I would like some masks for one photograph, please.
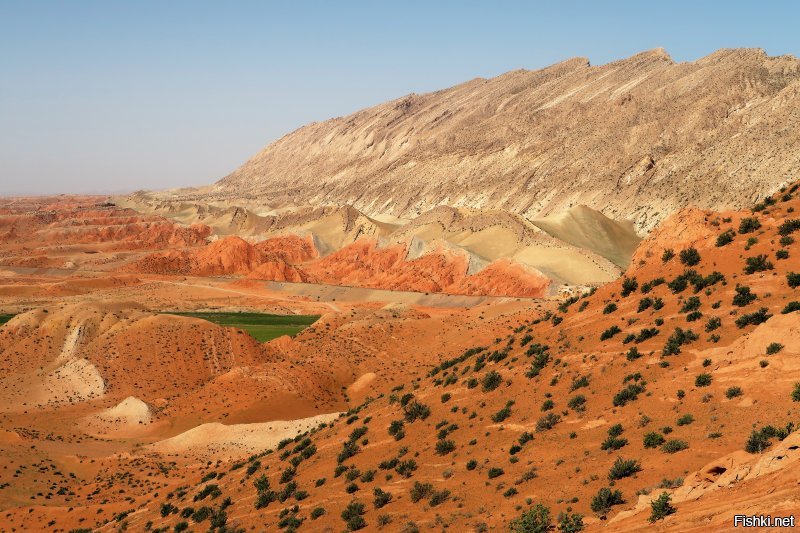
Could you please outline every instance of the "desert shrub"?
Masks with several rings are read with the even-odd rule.
[[[418,420],[424,420],[431,414],[430,408],[426,405],[421,403],[416,400],[409,403],[403,408],[404,412],[405,420],[410,423]]]
[[[386,492],[379,488],[375,488],[373,491],[374,498],[373,500],[373,504],[376,509],[380,509],[392,501],[392,497],[391,493]]]
[[[580,388],[587,387],[589,386],[589,376],[583,375],[574,379],[570,387],[570,393]]]
[[[466,464],[466,469],[469,471],[474,470],[477,466],[477,461],[473,459],[470,459]]]
[[[558,531],[565,533],[577,533],[584,530],[583,517],[579,514],[561,512],[558,517]]]
[[[702,387],[709,386],[712,381],[712,376],[707,373],[703,373],[696,376],[695,382],[695,386]]]
[[[413,459],[409,459],[404,461],[399,462],[395,469],[397,473],[405,478],[409,478],[417,468],[417,462]]]
[[[618,326],[614,325],[607,329],[602,332],[600,337],[600,341],[604,341],[611,338],[622,331]]]
[[[611,510],[612,506],[624,504],[625,501],[620,490],[612,490],[609,488],[605,487],[600,489],[596,495],[592,497],[590,505],[591,510],[603,518]]]
[[[453,440],[438,440],[435,446],[436,452],[439,455],[445,455],[455,450],[456,446]]]
[[[726,398],[731,399],[735,398],[736,397],[742,396],[743,392],[741,388],[737,386],[732,386],[727,389],[725,393]]]
[[[732,304],[741,307],[745,306],[749,304],[753,301],[757,299],[757,296],[751,292],[750,288],[746,286],[737,286],[735,289],[736,294],[734,296],[732,300]]]
[[[645,387],[644,383],[630,383],[613,397],[613,405],[619,407],[625,406],[628,403],[637,399],[639,394],[645,391]]]
[[[787,304],[781,312],[783,314],[787,314],[800,310],[800,302],[794,301],[792,301]]]
[[[608,314],[612,313],[617,310],[617,306],[615,303],[611,302],[606,305],[603,309],[603,314]]]
[[[701,302],[698,296],[692,296],[685,300],[683,305],[679,312],[683,313],[690,312],[699,309]]]
[[[416,503],[425,498],[429,497],[433,492],[433,485],[429,483],[422,483],[415,481],[414,485],[410,491],[410,498],[413,503]]]
[[[705,328],[705,332],[710,332],[715,330],[721,327],[721,319],[718,317],[710,317],[706,323]]]
[[[326,511],[323,507],[315,507],[310,513],[310,517],[311,517],[313,521],[324,515]]]
[[[678,426],[682,426],[691,424],[694,420],[694,419],[693,415],[689,414],[685,414],[677,419],[676,423]]]
[[[624,438],[619,438],[615,436],[609,435],[603,443],[601,443],[601,450],[618,450],[628,444],[628,440]]]
[[[649,522],[654,522],[676,512],[676,508],[671,505],[671,496],[665,491],[651,502],[651,515],[649,518]]]
[[[757,325],[767,321],[772,315],[767,312],[767,308],[760,308],[758,311],[740,316],[735,322],[738,328],[741,329],[749,325]]]
[[[674,258],[675,254],[673,249],[665,249],[662,254],[661,258],[663,263],[667,263],[669,261],[673,258]]]
[[[773,355],[780,352],[784,347],[785,346],[781,344],[776,342],[771,342],[766,348],[766,354],[769,355]]]
[[[800,219],[790,219],[783,222],[779,228],[779,234],[782,236],[787,236],[800,229]]]
[[[362,516],[366,512],[364,504],[356,501],[351,501],[341,513],[341,517],[345,522],[346,526],[349,531],[353,531],[363,529],[367,525]]]
[[[785,249],[781,249],[776,251],[775,256],[776,254],[776,259],[781,260],[785,260],[789,258],[789,251]]]
[[[625,277],[622,282],[621,289],[622,289],[620,295],[623,297],[627,297],[638,289],[638,283],[636,278],[629,278]]]
[[[501,468],[497,467],[493,467],[488,470],[487,475],[489,479],[494,479],[504,474],[504,470]]]
[[[773,264],[768,260],[766,254],[760,254],[756,256],[746,258],[745,262],[744,273],[747,274],[752,274],[759,272],[770,270],[774,268]]]
[[[560,422],[561,418],[560,416],[554,413],[549,413],[542,417],[537,421],[536,428],[537,431],[540,432],[552,429],[554,426]]]
[[[496,371],[492,370],[484,375],[481,381],[482,388],[483,392],[489,392],[495,390],[502,382],[502,376]]]
[[[790,272],[786,274],[787,282],[790,288],[797,288],[800,284],[800,273]]]
[[[676,440],[670,440],[663,444],[661,448],[662,452],[673,454],[688,448],[689,446],[686,441],[680,440],[674,439]]]
[[[794,402],[800,402],[800,383],[795,383],[794,386],[793,390],[791,394],[791,397]]]
[[[506,404],[504,408],[495,413],[491,416],[491,420],[496,423],[499,423],[507,419],[511,414],[511,406],[513,406],[514,402],[510,400]]]
[[[545,533],[549,531],[552,525],[549,508],[541,504],[537,504],[536,506],[524,512],[518,517],[512,520],[509,526],[512,533]]]
[[[574,410],[578,412],[582,412],[585,410],[586,400],[585,396],[579,394],[571,398],[570,399],[567,404],[569,408]]]
[[[701,260],[699,252],[694,247],[690,247],[685,249],[680,252],[679,259],[681,263],[687,266],[694,266],[698,264]]]
[[[640,300],[638,305],[637,312],[640,313],[651,307],[653,304],[653,300],[649,297],[645,297]]]
[[[611,481],[617,480],[631,476],[640,471],[641,471],[641,466],[638,461],[631,459],[624,459],[621,457],[617,457],[608,474],[608,479]]]
[[[724,232],[717,237],[716,242],[716,247],[722,247],[732,242],[735,236],[735,232],[730,229]]]
[[[761,228],[761,224],[757,218],[753,217],[742,218],[738,230],[738,234],[744,234],[751,233]]]
[[[635,346],[629,349],[626,355],[626,359],[629,361],[633,361],[640,358],[642,355]]]
[[[429,506],[433,507],[437,506],[445,502],[449,499],[451,493],[448,489],[444,489],[439,491],[435,491],[431,496],[429,500]]]
[[[655,310],[659,310],[663,308],[664,306],[663,298],[657,297],[653,299],[653,309]]]
[[[641,343],[659,334],[659,330],[656,328],[643,328],[636,337],[635,340],[636,344]]]
[[[745,451],[752,454],[758,453],[762,453],[765,449],[771,445],[768,438],[761,432],[753,430],[745,445]]]
[[[674,332],[669,338],[665,346],[662,351],[663,355],[676,355],[680,353],[680,348],[685,344],[687,344],[699,338],[699,336],[690,330],[683,330],[680,328],[675,328]]]
[[[548,411],[553,409],[555,404],[554,404],[553,400],[549,399],[546,399],[543,403],[541,407],[541,411]]]
[[[643,438],[643,446],[648,449],[652,448],[656,448],[662,445],[666,440],[664,436],[657,432],[650,432],[645,434]]]
[[[690,313],[686,316],[686,320],[687,322],[691,322],[699,320],[704,315],[699,311],[695,311]]]

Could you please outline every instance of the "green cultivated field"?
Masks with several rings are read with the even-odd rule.
[[[0,325],[4,324],[13,318],[16,315],[10,314],[0,314]]]
[[[293,336],[315,322],[320,317],[315,315],[280,315],[256,313],[197,312],[170,313],[170,314],[203,319],[219,325],[236,327],[245,331],[260,342],[265,342],[283,335]]]

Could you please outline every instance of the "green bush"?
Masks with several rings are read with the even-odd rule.
[[[712,383],[712,375],[707,373],[703,373],[696,376],[695,382],[695,386],[699,387],[703,387],[708,386]]]
[[[352,500],[341,514],[341,518],[345,521],[348,531],[353,531],[363,529],[367,525],[362,516],[366,512],[364,504]]]
[[[701,304],[700,298],[696,296],[692,296],[685,300],[681,309],[680,308],[680,312],[683,313],[694,311],[699,309]]]
[[[627,297],[638,289],[638,283],[636,278],[630,278],[624,277],[622,283],[622,289],[620,293],[622,297]]]
[[[767,312],[767,308],[764,307],[755,312],[740,316],[735,322],[738,328],[741,329],[749,325],[758,325],[768,320],[772,315]]]
[[[783,314],[787,314],[800,310],[800,302],[794,301],[792,301],[787,304],[781,312]]]
[[[776,342],[771,342],[766,348],[766,354],[769,355],[773,355],[780,352],[784,347],[785,346],[781,344]]]
[[[617,310],[617,306],[616,304],[612,302],[613,303],[608,303],[603,309],[603,314],[608,314],[612,313]]]
[[[742,396],[743,392],[741,388],[737,386],[732,386],[727,389],[725,394],[727,399],[732,399],[736,397]]]
[[[628,403],[637,399],[639,394],[645,391],[645,385],[638,383],[632,383],[617,393],[613,399],[613,405],[617,407],[625,406]]]
[[[728,229],[717,237],[716,242],[716,247],[722,247],[732,242],[735,236],[735,231]]]
[[[681,263],[687,266],[694,266],[698,264],[701,260],[700,254],[694,247],[690,247],[681,251],[679,258]]]
[[[800,383],[795,383],[794,386],[793,390],[791,394],[791,397],[794,402],[800,402]]]
[[[721,319],[718,317],[710,317],[706,323],[705,328],[705,332],[710,332],[715,330],[721,327]]]
[[[738,231],[739,234],[744,234],[751,233],[761,228],[761,225],[758,219],[754,217],[749,217],[741,219]]]
[[[416,503],[425,498],[429,497],[433,492],[433,485],[429,483],[421,483],[415,480],[414,485],[410,491],[410,498],[413,503]]]
[[[590,509],[601,517],[605,517],[614,505],[620,505],[626,503],[620,490],[612,490],[609,488],[605,487],[600,489],[596,495],[591,498]]]
[[[568,407],[578,412],[582,412],[585,411],[586,400],[585,396],[580,394],[570,398],[567,404]]]
[[[488,470],[487,475],[489,479],[494,479],[504,474],[504,470],[501,468],[497,467],[493,467]]]
[[[604,341],[611,338],[622,331],[617,325],[613,325],[607,329],[602,332],[600,337],[600,341]]]
[[[737,286],[735,289],[736,294],[733,296],[732,304],[741,307],[745,306],[749,304],[757,298],[757,296],[751,292],[750,288],[746,286]]]
[[[445,455],[454,451],[456,448],[454,441],[450,440],[438,440],[435,447],[437,455]]]
[[[645,434],[643,438],[643,443],[644,447],[649,449],[656,448],[662,445],[666,440],[664,436],[657,432],[650,432]]]
[[[483,392],[489,392],[495,390],[502,382],[502,376],[496,371],[492,370],[484,375],[481,381],[482,388]]]
[[[523,513],[518,517],[512,520],[509,527],[511,532],[516,533],[545,533],[549,531],[552,525],[549,508],[541,504],[537,504],[536,506]]]
[[[669,440],[661,446],[661,450],[666,453],[676,453],[683,450],[688,448],[689,446],[687,442],[682,440]]]
[[[552,429],[554,426],[560,422],[561,418],[559,415],[553,413],[549,413],[542,417],[537,421],[536,428],[537,431],[540,432]]]
[[[324,515],[326,511],[323,507],[315,507],[310,513],[312,520],[315,520]]]
[[[617,457],[608,474],[608,479],[611,481],[617,480],[631,476],[640,471],[641,471],[641,467],[640,463],[632,459],[624,459],[621,457]]]
[[[578,533],[584,529],[583,518],[580,514],[567,513],[561,512],[558,517],[558,531],[565,533]]]
[[[757,272],[761,272],[774,269],[774,267],[765,254],[761,254],[756,256],[746,258],[746,264],[743,270],[745,274],[753,274]]]
[[[671,249],[665,249],[662,254],[661,258],[663,263],[666,263],[672,259],[675,255],[674,251]]]
[[[800,273],[790,272],[786,274],[787,282],[790,288],[797,288],[800,284]]]
[[[689,414],[685,414],[677,419],[676,424],[679,426],[683,426],[691,424],[694,420],[694,419],[693,415]]]
[[[651,515],[649,518],[649,522],[654,522],[676,512],[676,508],[671,505],[671,497],[665,490],[660,496],[651,502]]]

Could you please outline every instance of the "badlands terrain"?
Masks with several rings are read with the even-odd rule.
[[[734,513],[786,515],[799,513],[800,410],[800,184],[797,180],[799,61],[754,50],[724,50],[692,63],[675,63],[660,49],[597,68],[578,58],[536,72],[518,71],[424,95],[414,95],[345,117],[306,126],[272,144],[232,174],[211,186],[121,196],[0,197],[0,531],[546,531],[730,530]]]

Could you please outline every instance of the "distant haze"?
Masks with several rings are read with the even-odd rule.
[[[209,184],[226,175],[269,142],[308,122],[325,120],[413,92],[425,92],[443,88],[477,77],[491,77],[517,68],[537,69],[573,56],[586,56],[596,65],[662,46],[677,61],[694,60],[722,47],[761,47],[771,55],[800,54],[796,28],[800,7],[795,3],[695,2],[444,2],[279,2],[134,1],[34,2],[0,2],[0,195],[81,192],[110,193]]]

